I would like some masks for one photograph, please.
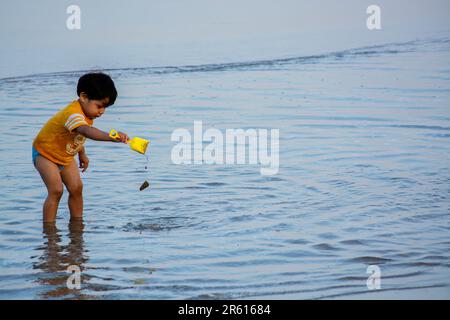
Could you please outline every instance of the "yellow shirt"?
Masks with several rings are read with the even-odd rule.
[[[37,135],[33,143],[34,148],[43,156],[53,162],[60,165],[67,165],[71,162],[73,158],[83,146],[86,139],[83,135],[76,133],[75,129],[82,125],[92,126],[93,120],[88,118],[84,113],[81,106],[77,100],[74,100],[73,102],[53,116],[44,126]]]

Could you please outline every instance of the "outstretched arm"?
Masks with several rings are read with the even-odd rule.
[[[75,131],[90,139],[100,141],[116,141],[116,140],[110,137],[108,133],[105,132],[94,127],[92,127],[85,125],[83,125],[78,127],[73,131]]]
[[[73,130],[75,131],[90,139],[100,141],[125,142],[123,143],[126,143],[129,139],[129,137],[125,134],[119,132],[120,139],[115,139],[109,136],[109,134],[105,132],[94,127],[91,127],[86,125],[82,125]]]

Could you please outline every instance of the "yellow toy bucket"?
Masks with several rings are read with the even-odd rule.
[[[128,143],[131,149],[138,152],[142,154],[145,154],[149,141],[142,138],[136,137],[135,137],[128,141]]]
[[[142,154],[145,154],[149,141],[145,139],[137,137],[134,137],[127,142],[132,150],[133,150]],[[109,136],[115,139],[119,139],[119,135],[116,130],[112,129],[109,134]]]

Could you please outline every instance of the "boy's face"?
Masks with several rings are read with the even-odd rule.
[[[89,99],[85,93],[80,93],[80,98],[79,100],[85,115],[91,119],[94,119],[100,117],[105,111],[109,101],[109,98],[105,98],[101,100],[94,100]]]

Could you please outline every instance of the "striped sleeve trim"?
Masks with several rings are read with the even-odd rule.
[[[80,114],[76,113],[69,116],[65,124],[66,129],[70,131],[71,132],[78,127],[82,125],[88,125],[88,123],[86,121],[84,116]]]

